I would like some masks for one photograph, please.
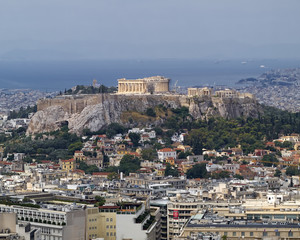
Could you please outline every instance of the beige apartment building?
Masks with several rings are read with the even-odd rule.
[[[293,240],[300,239],[300,235],[299,226],[295,225],[271,225],[255,224],[251,225],[247,224],[242,225],[240,224],[232,225],[234,224],[206,224],[188,223],[180,237],[176,239],[185,239],[189,238],[194,239],[197,237],[198,233],[215,233],[221,236],[227,236],[227,239],[233,240],[237,239],[254,240],[277,240],[286,239]]]
[[[109,207],[101,209],[97,207],[93,208],[91,208],[87,209],[86,228],[86,238],[87,240],[99,238],[103,238],[105,240],[115,240],[116,238],[116,208],[114,207]]]
[[[199,211],[186,221],[186,223],[181,229],[180,235],[170,234],[170,239],[187,239],[185,238],[197,239],[198,234],[217,234],[222,237],[227,235],[227,239],[235,239],[258,240],[263,239],[268,240],[291,239],[300,239],[300,226],[299,222],[300,216],[300,201],[293,201],[277,202],[277,204],[272,203],[265,200],[254,199],[252,200],[248,200],[235,206],[216,206],[217,202],[213,204],[207,209],[206,213]],[[215,217],[210,219],[202,217],[208,212]],[[185,208],[181,205],[178,211],[180,216],[180,210]],[[209,206],[209,202],[207,202],[205,207]],[[195,204],[190,205],[195,208]],[[190,212],[182,212],[187,214]]]

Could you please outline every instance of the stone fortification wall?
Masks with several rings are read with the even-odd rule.
[[[91,95],[70,95],[60,96],[53,99],[40,99],[37,103],[37,110],[42,111],[52,106],[60,106],[66,113],[71,114],[80,113],[87,107],[92,105],[101,104],[105,101],[118,102],[126,102],[131,103],[136,102],[136,105],[132,105],[132,107],[143,109],[145,108],[142,103],[147,103],[152,102],[155,106],[160,103],[156,102],[160,100],[162,104],[166,104],[170,107],[175,107],[179,105],[185,106],[189,106],[189,101],[186,97],[177,95],[127,95],[105,94],[93,94]]]
[[[222,98],[206,96],[202,97],[191,97],[180,95],[163,94],[159,95],[129,95],[107,94],[97,94],[93,95],[65,96],[52,99],[43,99],[38,102],[38,111],[32,118],[26,134],[33,134],[43,132],[47,132],[56,130],[66,123],[68,124],[70,131],[80,134],[82,130],[86,128],[92,131],[96,131],[114,122],[123,123],[121,119],[122,113],[132,111],[141,112],[145,112],[148,108],[152,108],[161,104],[170,108],[176,108],[184,106],[188,107],[191,115],[196,119],[206,119],[211,116],[216,117],[234,118],[244,116],[256,117],[261,108],[255,99],[247,98]],[[157,119],[158,122],[162,119]]]
[[[49,107],[54,106],[59,106],[63,108],[65,112],[70,113],[68,114],[80,113],[86,107],[90,105],[93,105],[101,103],[106,94],[92,94],[90,95],[69,95],[59,96],[53,99],[42,99],[38,100],[37,105],[37,110],[40,111],[44,110]]]

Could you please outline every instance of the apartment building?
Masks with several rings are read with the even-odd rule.
[[[81,207],[73,206],[65,205],[67,206],[47,205],[42,205],[43,208],[27,207],[16,205],[8,205],[0,204],[0,212],[16,213],[19,223],[30,223],[32,227],[40,230],[41,240],[67,240],[72,239],[85,240],[85,221],[86,217],[85,210]]]

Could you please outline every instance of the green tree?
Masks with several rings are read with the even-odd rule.
[[[153,161],[155,159],[156,155],[156,151],[154,149],[150,148],[146,149],[143,149],[141,153],[142,159],[147,160]]]
[[[126,175],[127,175],[131,172],[135,172],[140,169],[140,160],[137,158],[131,155],[124,155],[120,162],[120,164],[119,168],[120,172],[122,172]]]
[[[152,109],[154,108],[147,108],[146,112],[146,116],[147,115],[151,117],[156,117],[156,114],[154,110]]]
[[[291,176],[295,176],[300,175],[300,172],[297,167],[293,166],[290,166],[286,168],[286,175]]]
[[[73,155],[76,150],[81,150],[81,149],[83,146],[82,142],[78,141],[78,142],[73,143],[69,145],[68,150],[71,155]]]
[[[128,135],[131,140],[132,144],[133,142],[134,147],[137,147],[139,144],[140,138],[140,134],[136,133],[131,133],[133,132],[129,133],[129,135]]]
[[[268,155],[264,155],[262,159],[262,162],[264,166],[268,166],[269,167],[273,165],[275,163],[279,162],[275,154],[270,154]]]
[[[237,179],[243,180],[245,178],[243,176],[239,174],[236,174],[232,176]]]
[[[88,165],[84,162],[82,160],[79,164],[79,169],[83,170],[86,174],[92,174],[94,172],[99,172],[99,168],[95,165]]]
[[[115,172],[113,172],[109,174],[107,178],[108,178],[108,180],[112,181],[112,180],[120,178],[119,177],[119,175]]]
[[[160,136],[163,135],[163,131],[162,128],[158,127],[155,127],[154,130],[156,134],[156,135]]]
[[[172,166],[168,163],[167,162],[165,172],[165,176],[169,176],[178,177],[179,174],[177,168],[176,168]]]
[[[121,134],[125,133],[126,130],[125,127],[117,123],[111,123],[111,124],[107,126],[106,131],[106,136],[107,134],[108,138],[111,138],[117,134]]]
[[[206,165],[205,163],[201,163],[199,164],[195,164],[192,168],[187,171],[187,178],[191,179],[194,178],[205,178],[207,175]]]
[[[280,170],[278,169],[276,169],[274,175],[274,177],[280,177],[282,174]]]
[[[220,179],[229,178],[230,176],[230,172],[226,171],[222,171],[218,172],[213,172],[211,175],[212,178],[215,179]]]
[[[95,196],[95,200],[98,202],[94,205],[99,206],[103,206],[104,205],[106,201],[104,197],[99,196]]]
[[[180,151],[178,155],[178,158],[181,159],[185,159],[189,156],[193,154],[192,153],[188,151],[186,152],[184,152]]]

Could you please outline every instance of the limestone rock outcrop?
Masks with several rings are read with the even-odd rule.
[[[205,97],[191,98],[181,95],[132,95],[100,94],[96,95],[65,96],[53,99],[46,99],[38,101],[38,110],[32,118],[27,131],[27,135],[52,131],[59,129],[63,125],[67,123],[70,131],[79,134],[85,129],[89,129],[92,131],[96,131],[114,122],[123,123],[121,117],[124,112],[128,111],[145,112],[147,108],[154,107],[161,104],[167,107],[176,108],[183,106],[188,107],[191,115],[196,119],[204,119],[213,116],[219,116],[227,118],[234,118],[244,116],[256,117],[261,108],[256,100],[248,98],[239,99],[235,98],[230,99],[214,97]]]

